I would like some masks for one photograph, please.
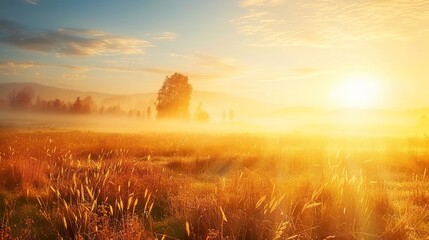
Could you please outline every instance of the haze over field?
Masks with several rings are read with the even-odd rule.
[[[314,134],[343,134],[383,136],[388,135],[423,136],[428,133],[428,121],[426,116],[429,112],[429,108],[398,110],[376,109],[341,109],[331,110],[308,107],[287,107],[233,96],[221,93],[193,91],[189,109],[192,116],[189,122],[171,123],[156,121],[156,113],[146,113],[148,107],[155,112],[157,93],[149,93],[122,95],[94,92],[88,92],[51,87],[35,83],[5,83],[0,85],[0,97],[3,103],[1,110],[3,115],[0,119],[1,125],[5,127],[23,127],[32,129],[45,128],[79,129],[96,131],[155,132],[180,132],[199,131],[232,132],[285,133],[296,132]],[[7,104],[11,92],[27,88],[33,89],[33,105],[25,109],[15,109]],[[94,106],[89,112],[80,114],[73,114],[72,107],[79,96],[83,100],[87,96],[91,96]],[[59,111],[52,109],[46,108],[53,99],[59,99],[66,109]],[[197,117],[199,103],[209,116],[208,121],[200,122]],[[109,108],[118,110],[109,114]],[[231,111],[234,116],[229,116]]]

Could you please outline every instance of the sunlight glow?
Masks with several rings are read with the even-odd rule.
[[[378,104],[377,101],[379,99],[380,91],[380,86],[378,80],[370,76],[362,75],[357,75],[346,79],[333,88],[331,93],[331,97],[334,102],[334,105],[337,106],[351,108],[373,108]]]

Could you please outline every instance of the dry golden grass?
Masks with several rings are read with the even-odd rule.
[[[153,134],[139,135],[81,132],[0,132],[0,239],[424,239],[429,237],[429,185],[426,174],[429,163],[429,140],[422,138],[381,138],[308,136],[298,135],[269,136],[245,134],[215,135],[193,134]]]

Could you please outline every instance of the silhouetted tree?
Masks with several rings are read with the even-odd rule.
[[[83,112],[85,113],[89,113],[97,111],[97,106],[95,102],[94,101],[91,96],[86,96],[82,101]]]
[[[208,112],[203,108],[202,103],[199,103],[199,104],[196,109],[194,116],[195,120],[199,122],[203,122],[206,123],[210,121],[210,117]]]
[[[224,122],[226,122],[227,118],[227,115],[226,110],[224,110],[222,116]]]
[[[58,113],[66,112],[67,110],[67,106],[65,102],[59,99],[51,100],[50,101],[40,100],[40,98],[38,98],[34,106],[34,109],[37,111],[45,112]]]
[[[56,112],[66,112],[67,110],[67,106],[65,102],[57,98],[58,99],[56,99],[52,102],[53,110]]]
[[[3,99],[0,99],[0,109],[2,109],[2,110],[7,108],[8,103],[7,100]]]
[[[107,107],[105,110],[105,114],[114,115],[124,115],[126,114],[124,110],[123,111],[119,104],[115,106]]]
[[[235,116],[234,112],[231,108],[229,111],[229,120],[232,122],[234,120]]]
[[[104,104],[99,110],[99,114],[102,114],[100,115],[104,114],[105,109]]]
[[[74,113],[82,113],[83,105],[82,107],[82,102],[80,98],[81,97],[77,97],[77,98],[71,107],[70,111]]]
[[[64,102],[57,98],[57,99],[54,100],[50,102],[51,108],[53,112],[64,112],[67,108]]]
[[[78,97],[71,107],[70,110],[72,113],[83,114],[88,114],[92,112],[90,111],[96,111],[96,107],[97,108],[94,101],[93,101],[91,96],[88,96],[82,100]]]
[[[188,82],[188,77],[183,75],[179,73],[174,73],[171,77],[167,77],[158,93],[156,105],[157,115],[158,118],[168,118],[185,119],[189,119],[190,114],[189,112],[189,108],[192,91],[192,86]]]
[[[40,99],[40,97],[38,96],[34,105],[34,109],[37,111],[46,111],[46,101]]]
[[[152,111],[150,106],[148,106],[146,111],[146,115],[147,119],[151,120],[150,119],[152,118],[152,114],[151,111]]]
[[[37,96],[36,102],[35,105],[36,109],[38,105],[39,107],[41,105],[41,101],[39,96]]]
[[[30,107],[31,105],[32,98],[34,97],[34,92],[32,88],[30,87],[24,87],[18,91],[14,90],[13,91],[9,93],[8,97],[9,105],[12,109],[26,109]]]
[[[137,119],[138,118],[141,118],[141,113],[139,109],[136,114]]]

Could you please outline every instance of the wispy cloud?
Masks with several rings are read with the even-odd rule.
[[[150,42],[140,39],[113,35],[109,33],[95,30],[87,29],[67,28],[48,31],[38,31],[40,32],[30,31],[28,28],[13,22],[5,20],[0,20],[0,43],[11,45],[21,49],[41,52],[54,53],[61,55],[90,56],[109,54],[143,54],[146,48],[152,46]]]
[[[91,67],[91,70],[99,71],[112,72],[119,72],[138,73],[142,73],[159,74],[167,76],[175,72],[180,72],[190,77],[190,79],[194,81],[205,80],[224,79],[222,78],[234,76],[231,72],[225,71],[221,69],[211,69],[213,70],[203,69],[196,70],[191,67],[177,69],[179,68],[165,67],[143,67],[135,68],[131,67],[105,66],[98,66],[96,67]]]
[[[224,70],[224,71],[235,72],[239,70],[240,70],[240,66],[238,64],[236,60],[229,58],[221,57],[200,52],[195,52],[195,53],[191,55],[195,62],[199,65],[203,67],[205,67]]]
[[[38,1],[36,0],[25,0],[25,3],[32,5],[37,5],[38,3]]]
[[[44,75],[39,71],[48,68],[53,69],[53,68],[65,70],[65,73],[61,74],[60,77],[66,79],[74,79],[74,80],[87,78],[85,74],[90,69],[88,67],[76,66],[72,65],[50,64],[39,63],[32,61],[23,62],[15,61],[0,61],[0,73],[8,76],[21,73],[23,71],[30,69],[35,69],[32,72],[34,78],[48,77]],[[54,76],[57,77],[59,76]]]
[[[89,70],[88,67],[77,66],[71,65],[51,64],[47,64],[39,63],[32,61],[21,62],[17,61],[0,61],[0,72],[8,74],[17,72],[18,71],[23,69],[36,68],[60,68],[74,71],[79,72],[85,72]]]
[[[295,68],[289,69],[293,72],[299,74],[317,74],[323,72],[322,70],[318,68],[308,67],[298,67],[300,68]]]
[[[4,61],[0,62],[0,73],[9,74],[16,72],[17,70],[30,68],[34,66],[35,65],[30,62],[18,62],[20,63],[9,61]]]
[[[361,1],[335,0],[286,1],[252,0],[242,0],[239,5],[247,10],[244,15],[230,21],[235,25],[238,33],[244,37],[248,45],[257,46],[281,46],[300,45],[323,46],[345,46],[357,41],[366,41],[382,39],[396,39],[409,38],[421,33],[429,31],[429,7],[429,1],[423,0],[394,0],[372,1],[367,0]]]
[[[173,40],[177,38],[177,34],[173,32],[163,32],[159,34],[158,34],[153,37],[153,39],[158,40]]]
[[[77,66],[73,65],[53,64],[48,64],[32,61],[0,61],[0,73],[6,74],[10,74],[18,72],[21,70],[30,69],[32,68],[35,69],[52,68],[63,69],[68,71],[72,71],[72,73],[67,73],[62,75],[63,78],[70,78],[73,76],[84,76],[84,73],[91,71],[117,72],[142,72],[155,73],[170,74],[173,70],[165,68],[143,67],[137,68],[133,67],[113,66]]]
[[[288,69],[282,77],[294,78],[297,79],[297,78],[301,79],[312,78],[318,76],[332,74],[336,72],[336,70],[330,69],[326,69],[311,67],[295,67],[297,68],[292,68]]]
[[[240,73],[244,69],[236,60],[228,58],[221,57],[200,52],[195,52],[191,54],[178,54],[174,53],[170,54],[171,57],[180,58],[182,65],[175,68],[174,67],[152,66],[139,67],[121,66],[93,66],[89,68],[90,70],[112,72],[124,72],[139,73],[137,72],[146,73],[168,75],[178,71],[189,76],[193,80],[207,80],[220,79],[234,76]]]
[[[90,71],[113,72],[111,73],[146,73],[168,75],[178,71],[178,70],[170,68],[162,67],[151,67],[153,66],[147,67],[139,67],[119,66],[89,66],[85,68],[87,68],[89,72]]]
[[[84,79],[86,78],[86,75],[85,74],[69,73],[64,73],[66,74],[62,74],[61,77],[65,79],[73,80]]]
[[[241,0],[240,3],[241,6],[246,7],[263,6],[274,6],[282,4],[286,0]]]
[[[242,71],[242,67],[233,59],[220,57],[200,52],[196,52],[189,55],[171,54],[171,56],[181,58],[186,62],[185,65],[177,68],[158,66],[146,66],[136,67],[116,65],[96,66],[82,66],[55,64],[48,64],[32,61],[0,61],[0,73],[3,74],[8,75],[22,72],[24,70],[33,69],[36,71],[46,68],[54,68],[66,70],[60,76],[66,79],[81,79],[86,78],[86,73],[94,71],[108,72],[137,73],[143,73],[169,75],[178,71],[187,75],[193,80],[205,80],[220,79],[234,76]]]
[[[229,58],[221,57],[201,52],[195,52],[189,55],[183,54],[178,54],[172,53],[171,56],[180,58],[185,59],[189,62],[188,69],[198,69],[198,72],[193,71],[189,73],[190,76],[202,80],[218,79],[223,78],[235,76],[243,70],[243,68],[236,60]]]

